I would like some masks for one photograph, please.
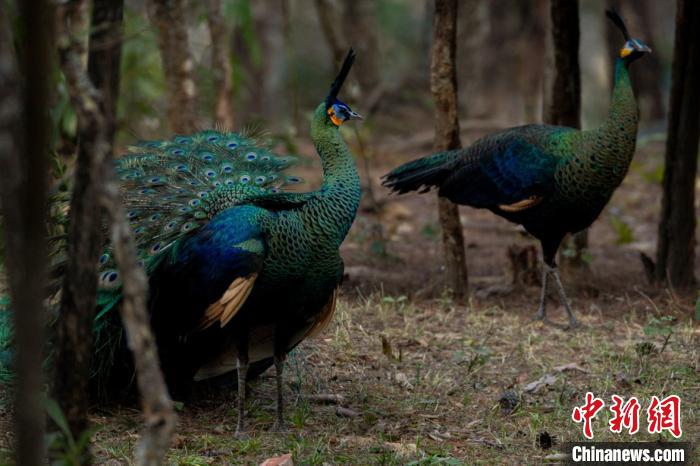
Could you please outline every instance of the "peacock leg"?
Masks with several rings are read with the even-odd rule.
[[[569,320],[569,328],[574,328],[578,326],[578,322],[573,313],[570,304],[563,286],[557,269],[555,267],[551,272],[555,280],[559,293],[560,299],[566,310]]]
[[[276,410],[277,412],[277,419],[273,430],[279,432],[287,431],[284,419],[283,383],[283,371],[285,360],[285,353],[282,349],[279,353],[276,349],[274,357],[274,362],[276,370],[277,398]]]
[[[546,298],[549,274],[551,270],[550,266],[543,262],[542,271],[542,283],[540,299],[538,310],[533,320],[546,320]]]
[[[248,347],[247,337],[243,337],[237,344],[238,358],[237,356],[238,394],[238,417],[235,437],[242,438],[246,437],[245,430],[245,409],[246,395],[247,373],[249,364]]]

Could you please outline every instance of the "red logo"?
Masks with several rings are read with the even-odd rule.
[[[631,397],[627,402],[623,404],[624,399],[617,395],[612,395],[613,404],[610,408],[613,414],[613,418],[609,422],[610,431],[614,433],[620,433],[623,427],[627,429],[630,435],[637,433],[640,425],[639,414],[641,406],[636,397]]]
[[[579,423],[583,422],[583,432],[585,437],[589,439],[593,439],[592,424],[592,420],[603,407],[605,404],[603,400],[595,397],[591,392],[586,392],[586,403],[580,407],[575,407],[572,413],[572,418],[574,422]]]
[[[656,396],[652,396],[650,404],[647,410],[648,424],[648,433],[660,433],[667,429],[675,438],[679,438],[682,434],[680,418],[680,409],[681,399],[675,395],[671,395],[661,400]]]
[[[676,395],[671,395],[660,400],[658,396],[652,396],[647,411],[648,432],[652,434],[668,431],[676,438],[682,437],[680,406],[682,400]],[[621,433],[623,429],[627,430],[629,435],[635,435],[640,429],[640,415],[641,405],[637,398],[633,396],[626,401],[618,395],[611,395],[612,403],[609,409],[613,414],[607,425],[612,433]],[[592,421],[601,409],[605,406],[605,402],[600,398],[595,397],[592,392],[587,392],[584,405],[574,407],[571,418],[574,422],[583,424],[582,428],[584,436],[588,439],[593,439]]]

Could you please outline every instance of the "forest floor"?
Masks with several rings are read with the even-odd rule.
[[[660,197],[658,181],[663,143],[652,140],[642,143],[629,175],[590,232],[590,272],[563,278],[582,326],[570,332],[531,321],[540,295],[538,286],[511,286],[507,248],[536,245],[534,240],[489,212],[463,208],[462,213],[470,277],[470,298],[458,304],[442,291],[441,248],[434,195],[388,196],[378,184],[377,176],[400,160],[376,150],[372,178],[380,214],[374,214],[366,202],[343,248],[347,274],[333,322],[318,339],[303,342],[290,356],[285,381],[289,432],[273,433],[275,386],[273,369],[252,382],[247,406],[250,434],[244,441],[234,438],[236,415],[234,387],[178,407],[179,423],[167,463],[180,465],[259,464],[267,458],[290,453],[296,465],[399,464],[538,464],[556,460],[557,446],[539,445],[538,439],[553,438],[555,443],[583,440],[581,426],[571,420],[572,407],[582,404],[588,390],[607,403],[593,423],[595,441],[671,440],[672,436],[646,433],[646,408],[651,396],[680,395],[684,440],[700,438],[700,327],[694,319],[696,295],[684,295],[649,285],[638,252],[653,255]],[[98,428],[92,445],[99,464],[130,464],[140,425],[139,411],[134,407],[108,408],[94,408],[91,419]],[[642,404],[640,432],[636,435],[612,434],[607,428],[611,395],[636,396]],[[502,408],[500,398],[508,390],[519,400],[512,412]],[[551,318],[564,322],[564,311],[555,297],[549,303]],[[403,161],[430,148],[416,147],[400,156]],[[7,454],[10,440],[9,432],[0,439],[0,447]],[[302,167],[313,179],[318,167]],[[333,402],[320,402],[318,398],[333,398]]]

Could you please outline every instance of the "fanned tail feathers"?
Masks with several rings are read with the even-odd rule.
[[[261,142],[236,133],[213,130],[208,130],[185,136],[175,136],[172,140],[143,142],[129,149],[129,153],[116,162],[117,175],[121,181],[123,201],[138,246],[140,257],[147,272],[183,237],[198,229],[219,212],[257,196],[282,190],[285,186],[300,183],[302,178],[282,173],[297,160],[292,156],[276,156]],[[100,258],[100,286],[104,289],[117,288],[121,282],[109,249]]]

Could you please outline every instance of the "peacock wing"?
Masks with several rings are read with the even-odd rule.
[[[497,206],[506,211],[518,211],[532,207],[540,203],[554,188],[556,170],[561,159],[546,149],[537,138],[533,138],[526,132],[522,133],[516,129],[481,139],[468,148],[462,150],[462,154],[449,177],[441,185],[439,194],[450,199],[454,202],[479,207],[493,207]]]

